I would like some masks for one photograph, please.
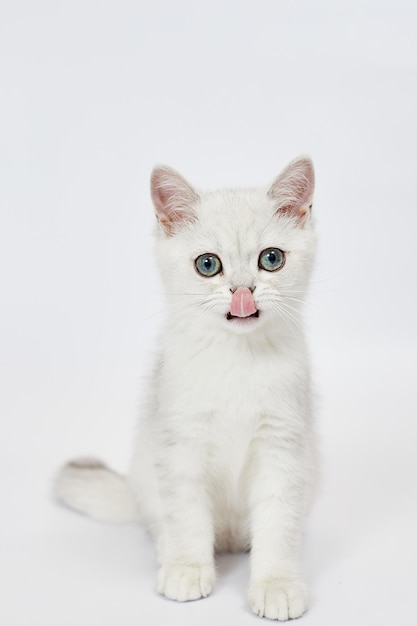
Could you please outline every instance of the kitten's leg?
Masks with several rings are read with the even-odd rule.
[[[254,446],[250,475],[250,495],[252,540],[249,600],[252,610],[258,615],[277,620],[286,620],[301,616],[307,608],[305,586],[299,574],[299,553],[305,509],[307,475],[306,453],[300,438],[290,433],[281,432],[275,423],[277,418],[263,418]]]
[[[169,437],[171,444],[164,446],[157,463],[157,474],[161,507],[161,520],[157,536],[158,557],[160,564],[157,586],[159,592],[171,599],[181,601],[193,600],[208,596],[212,590],[215,578],[214,561],[214,532],[208,495],[205,486],[204,463],[204,448],[199,442],[199,438],[182,432],[181,436]]]

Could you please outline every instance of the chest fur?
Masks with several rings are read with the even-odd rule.
[[[217,341],[188,345],[180,344],[177,350],[165,351],[159,389],[159,404],[174,412],[212,415],[221,421],[223,415],[232,424],[237,418],[240,423],[252,421],[256,415],[276,411],[280,403],[297,390],[304,376],[304,359],[301,349],[285,350],[273,345],[253,346],[244,341],[238,342],[234,336],[233,341],[221,343]]]

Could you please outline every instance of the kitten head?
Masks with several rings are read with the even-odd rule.
[[[315,239],[311,213],[314,184],[313,166],[309,158],[301,157],[289,164],[268,189],[226,190],[204,193],[199,193],[178,173],[167,167],[154,168],[151,180],[151,191],[158,221],[156,244],[157,260],[171,306],[170,314],[183,320],[187,325],[196,323],[205,327],[219,325],[233,332],[254,332],[266,325],[284,326],[297,324],[297,316],[307,288],[315,250]]]

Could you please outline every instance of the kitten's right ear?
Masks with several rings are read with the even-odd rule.
[[[160,224],[167,235],[171,236],[183,224],[195,222],[197,218],[194,208],[199,200],[198,194],[188,182],[177,171],[165,166],[159,166],[153,169],[151,177],[151,194],[157,217]]]

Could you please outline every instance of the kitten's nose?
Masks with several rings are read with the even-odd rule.
[[[250,286],[248,287],[231,287],[230,290],[232,294],[240,288],[241,289],[249,289],[252,294],[255,291],[256,287],[257,286]]]

